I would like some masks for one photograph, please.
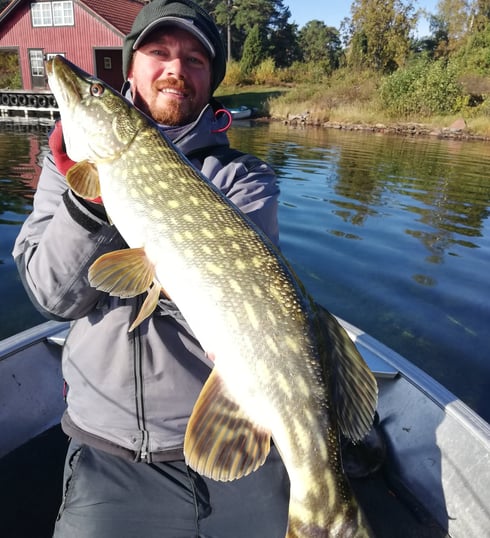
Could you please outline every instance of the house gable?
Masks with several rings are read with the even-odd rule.
[[[13,0],[0,15],[0,50],[18,50],[24,90],[47,87],[45,76],[39,75],[39,58],[45,58],[50,55],[60,53],[89,73],[93,73],[102,78],[115,87],[120,87],[122,80],[122,45],[125,34],[129,32],[133,20],[145,3],[141,0],[67,0],[73,9],[73,25],[47,26],[33,26],[31,8],[31,4],[40,4],[35,0]],[[48,4],[53,2],[43,1]]]

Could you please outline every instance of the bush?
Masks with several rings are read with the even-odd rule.
[[[465,97],[462,87],[458,81],[458,70],[455,64],[445,60],[431,61],[426,58],[417,60],[407,68],[399,70],[384,79],[380,88],[380,100],[382,106],[390,116],[408,118],[414,115],[426,117],[436,114],[452,114],[460,111],[465,101]]]
[[[276,74],[276,69],[274,60],[272,58],[268,58],[263,60],[254,71],[254,80],[256,84],[267,84],[272,85],[277,84],[278,78]]]
[[[282,80],[287,83],[310,83],[314,84],[319,83],[323,83],[327,77],[327,73],[324,65],[320,62],[294,62],[291,66],[282,70],[281,75]]]
[[[225,86],[236,86],[247,83],[247,78],[243,72],[239,63],[233,60],[227,63],[226,75],[222,83]]]

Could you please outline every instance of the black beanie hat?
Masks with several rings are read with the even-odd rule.
[[[160,26],[167,25],[178,26],[192,33],[203,45],[210,56],[212,62],[211,85],[211,92],[214,92],[224,77],[226,69],[225,49],[218,28],[208,13],[201,7],[191,0],[153,0],[143,7],[135,19],[131,30],[124,40],[122,57],[123,61],[123,75],[126,80],[133,53],[147,36],[155,29]]]

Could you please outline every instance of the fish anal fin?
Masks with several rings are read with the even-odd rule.
[[[239,405],[228,396],[223,382],[215,368],[207,380],[195,405],[186,430],[184,445],[184,452],[187,464],[197,472],[212,479],[222,481],[228,481],[240,478],[253,472],[263,464],[270,450],[270,432],[251,422],[241,409]]]
[[[71,189],[79,196],[86,199],[95,199],[101,195],[99,177],[96,166],[92,163],[86,160],[77,163],[68,170],[66,177],[68,183]]]
[[[324,367],[328,368],[332,371],[331,382],[334,406],[342,433],[351,440],[357,441],[363,438],[371,429],[377,405],[378,389],[376,379],[345,330],[339,323],[336,318],[321,306],[317,304],[317,311],[321,330],[326,340],[330,364]]]
[[[88,274],[90,284],[97,289],[122,298],[130,298],[145,292],[149,289],[155,277],[155,271],[154,266],[147,257],[143,248],[134,248],[114,251],[105,254],[101,256],[90,266]]]

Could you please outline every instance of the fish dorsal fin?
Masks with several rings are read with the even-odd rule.
[[[228,481],[240,478],[253,472],[263,464],[270,450],[270,432],[259,427],[250,421],[245,415],[239,405],[228,396],[223,382],[215,368],[211,374],[204,386],[191,414],[185,435],[184,452],[187,464],[197,472],[212,479],[222,481]]]
[[[377,397],[378,391],[376,379],[345,330],[339,323],[335,317],[318,304],[318,312],[327,343],[328,353],[332,360],[331,364],[332,374],[331,382],[334,404],[340,428],[344,435],[354,441],[362,439],[371,429],[377,405]]]
[[[90,266],[88,274],[90,284],[97,289],[122,298],[129,298],[143,293],[149,289],[155,277],[155,272],[154,265],[150,262],[145,253],[144,248],[128,248],[107,253],[101,256]]]
[[[100,185],[98,172],[96,166],[92,163],[86,160],[74,164],[68,171],[66,177],[68,183],[71,189],[79,196],[86,199],[95,199],[101,195]]]

